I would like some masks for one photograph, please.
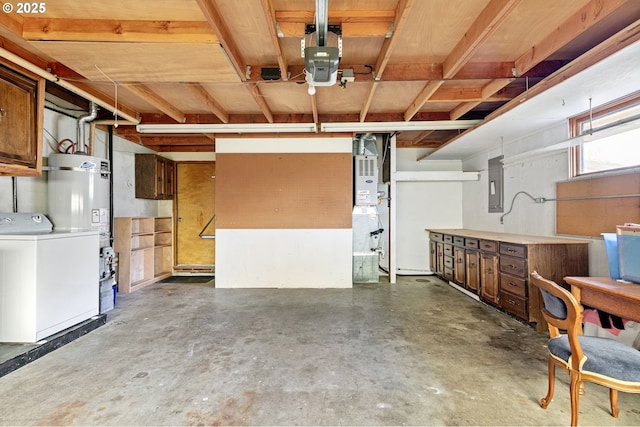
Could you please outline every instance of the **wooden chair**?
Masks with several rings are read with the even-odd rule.
[[[550,339],[548,345],[549,354],[548,363],[548,393],[541,401],[541,407],[545,410],[553,398],[555,378],[555,366],[560,366],[570,374],[571,426],[577,426],[580,389],[584,382],[592,382],[609,388],[612,417],[618,417],[619,411],[617,403],[618,391],[640,393],[640,351],[612,339],[586,336],[582,335],[582,307],[571,293],[554,282],[544,278],[534,271],[531,275],[532,284],[540,289],[544,303],[542,313],[549,326]]]

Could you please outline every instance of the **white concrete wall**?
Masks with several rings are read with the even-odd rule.
[[[221,288],[352,288],[352,228],[343,229],[216,229],[216,287]],[[288,138],[268,139],[217,139],[216,144],[216,151],[220,153],[290,153],[297,152],[318,153],[341,152],[351,153],[352,143],[350,138],[325,138],[310,139]]]
[[[525,191],[534,197],[555,198],[555,184],[559,181],[566,181],[569,177],[569,165],[568,150],[557,151],[541,157],[532,157],[516,163],[510,163],[508,158],[544,146],[552,145],[567,139],[568,134],[567,123],[563,121],[533,134],[524,136],[516,140],[497,143],[493,149],[479,153],[463,162],[464,170],[481,170],[479,181],[467,182],[463,183],[463,218],[464,228],[499,232],[549,236],[556,236],[555,229],[556,201],[536,203],[524,194],[514,197],[517,192]],[[489,186],[487,178],[488,160],[501,155],[505,156],[504,177],[504,213],[488,213],[488,196]],[[590,276],[608,276],[608,267],[603,240],[593,239],[589,247]],[[513,203],[512,213],[506,214]],[[500,217],[505,214],[501,225]]]

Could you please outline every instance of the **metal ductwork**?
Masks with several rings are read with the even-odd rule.
[[[89,110],[89,114],[82,116],[78,119],[77,130],[77,138],[76,145],[75,154],[87,154],[85,151],[85,132],[84,125],[94,120],[97,116],[97,106],[94,102],[90,102]]]

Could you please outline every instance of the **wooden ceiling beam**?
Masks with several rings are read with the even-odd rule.
[[[237,46],[224,22],[222,14],[219,11],[214,0],[195,0],[215,34],[218,38],[221,46],[238,76],[242,81],[246,81],[246,63],[243,59]]]
[[[515,62],[516,77],[524,74],[528,71],[584,32],[598,23],[630,0],[592,0],[555,29],[536,45],[532,47],[519,57]]]
[[[51,41],[119,42],[140,43],[151,42],[174,43],[218,43],[218,39],[207,22],[163,21],[117,20],[73,19],[60,18],[56,19],[46,18],[30,18],[24,18],[22,35],[26,40]]]
[[[444,80],[433,80],[428,83],[424,87],[408,108],[404,113],[404,121],[409,121],[422,107],[429,98],[431,98],[444,82]]]
[[[496,93],[500,91],[512,82],[515,79],[496,79],[486,84],[481,90],[481,100],[468,102],[458,105],[451,113],[451,120],[456,120],[458,119],[484,101],[488,101]],[[514,96],[510,96],[504,100],[511,100]]]
[[[281,79],[285,81],[288,80],[288,67],[286,58],[277,33],[277,27],[275,15],[275,11],[272,0],[261,0],[261,2],[269,32],[270,37],[275,53],[278,65],[280,69]]]
[[[380,80],[384,82],[426,81],[443,79],[442,63],[401,63],[399,64],[387,64],[384,75]],[[513,70],[515,66],[515,62],[484,62],[476,63],[472,62],[464,65],[460,71],[452,78],[447,80],[490,80],[508,78],[514,78]],[[356,82],[369,82],[374,81],[373,67],[362,64],[346,64],[340,64],[340,69],[353,69],[355,74]],[[544,77],[565,65],[566,61],[545,61],[527,73],[527,77]],[[303,65],[289,65],[288,70],[291,82],[304,82]],[[251,65],[248,82],[265,82],[261,76],[261,69],[265,65]]]
[[[383,22],[391,22],[396,18],[397,14],[395,10],[329,10],[328,15],[328,22],[331,24],[354,23]],[[315,10],[283,10],[275,12],[275,18],[278,23],[294,23],[315,24]]]
[[[370,107],[373,101],[374,96],[379,83],[380,82],[374,81],[373,82],[366,99],[361,109],[359,116],[359,122],[365,122]]]
[[[470,59],[477,51],[499,27],[522,0],[491,0],[477,18],[445,60],[443,66],[443,78],[452,78]]]
[[[202,85],[195,83],[191,84],[187,84],[187,86],[195,96],[196,96],[205,103],[208,109],[219,118],[221,122],[225,123],[229,123],[229,114],[222,107],[206,90]]]
[[[213,146],[213,141],[205,135],[196,134],[192,135],[160,135],[140,134],[140,140],[143,145],[147,146],[151,145],[156,146],[167,146],[165,145],[183,146],[187,145],[194,146]]]
[[[312,108],[313,121],[316,125],[319,123],[318,118],[318,111],[316,94],[314,94],[310,96],[310,100]]]
[[[450,120],[457,120],[465,114],[470,111],[477,106],[483,102],[480,100],[478,101],[471,101],[462,103],[457,106],[451,111],[450,116]]]
[[[413,146],[414,145],[418,143],[419,143],[434,132],[434,130],[426,130],[421,132],[415,137],[410,140]],[[403,134],[399,136],[403,137]]]
[[[257,84],[244,84],[247,88],[254,100],[260,108],[263,114],[269,123],[274,123],[273,115],[269,107],[259,89]]]
[[[150,104],[157,108],[165,114],[180,123],[185,123],[185,113],[181,111],[143,84],[135,82],[127,83],[123,85],[126,89]]]
[[[390,38],[386,38],[384,42],[375,65],[374,70],[376,74],[374,79],[378,80],[381,79],[386,66],[392,53],[393,49],[399,38],[397,35],[404,27],[408,18],[412,7],[414,3],[414,0],[399,0],[394,15],[394,22],[395,28],[393,34]]]
[[[442,141],[434,140],[426,140],[418,142],[417,143],[412,140],[404,139],[400,139],[403,137],[399,137],[396,142],[396,148],[436,148],[442,145],[443,143]]]
[[[375,72],[374,79],[380,80],[391,55],[394,47],[398,40],[398,34],[405,25],[414,2],[414,0],[399,0],[396,8],[394,12],[394,20],[395,30],[390,38],[385,38],[382,48],[378,55],[377,61],[373,71]],[[374,81],[366,100],[361,109],[360,116],[360,121],[365,122],[368,111],[372,103],[377,86],[377,81]]]
[[[3,27],[8,30],[12,33],[21,37],[24,19],[19,13],[6,13],[4,12],[0,14],[0,27]],[[8,3],[3,2],[2,1],[3,5]]]

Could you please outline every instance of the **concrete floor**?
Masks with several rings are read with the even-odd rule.
[[[555,399],[546,411],[537,403],[546,391],[546,336],[490,307],[469,298],[434,277],[399,277],[398,284],[355,285],[353,289],[303,290],[214,289],[211,284],[157,284],[129,295],[120,295],[106,325],[0,379],[0,423],[4,425],[569,425],[568,376],[559,370]],[[587,383],[587,394],[581,398],[580,425],[640,425],[640,395],[620,393],[620,419],[609,416],[607,389]]]

